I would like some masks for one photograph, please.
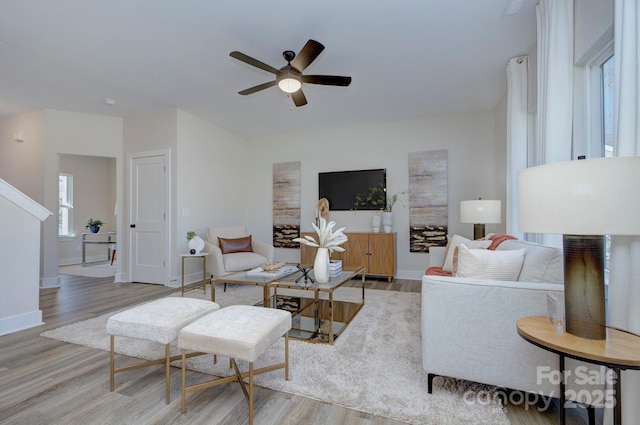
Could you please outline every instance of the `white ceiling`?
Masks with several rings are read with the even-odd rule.
[[[521,0],[339,0],[296,1],[270,0],[0,0],[0,118],[44,108],[119,116],[129,116],[175,107],[246,137],[292,131],[308,131],[407,119],[442,113],[494,108],[506,91],[505,66],[509,58],[528,52],[535,45],[535,0],[524,0],[517,16],[506,16],[507,5]],[[304,73],[311,74],[349,75],[354,79],[349,87],[303,85],[309,105],[299,108],[275,87],[245,97],[236,92],[273,79],[273,75],[228,57],[235,49],[277,68],[286,65],[281,53],[288,49],[298,52],[310,37],[322,43],[327,48]],[[104,104],[105,97],[117,100],[114,106]]]

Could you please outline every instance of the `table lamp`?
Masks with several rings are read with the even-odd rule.
[[[604,272],[604,235],[640,235],[640,190],[637,186],[640,181],[640,157],[614,157],[553,163],[522,170],[519,174],[519,230],[523,232],[563,234],[565,303],[565,331],[573,335],[594,340],[606,339]]]
[[[460,206],[460,221],[463,223],[474,223],[474,238],[475,240],[483,238],[485,235],[485,224],[501,223],[501,200],[485,200],[480,199],[476,200],[461,201]]]

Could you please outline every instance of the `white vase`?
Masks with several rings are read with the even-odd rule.
[[[188,246],[190,250],[195,250],[195,254],[199,254],[200,252],[204,247],[204,242],[199,236],[195,236],[190,240],[188,242]]]
[[[329,253],[327,248],[318,248],[314,262],[314,266],[313,271],[315,279],[317,283],[327,283],[329,279]]]
[[[393,216],[391,212],[383,212],[382,221],[383,228],[386,233],[390,233],[392,229],[393,221]]]
[[[371,225],[372,231],[377,234],[380,230],[381,224],[382,219],[380,215],[376,213],[371,218]]]

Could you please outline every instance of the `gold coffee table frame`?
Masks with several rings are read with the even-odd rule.
[[[263,290],[263,306],[275,308],[279,299],[278,289],[286,289],[312,292],[312,297],[294,296],[287,295],[287,297],[299,300],[299,305],[291,311],[294,318],[294,326],[289,334],[291,338],[305,340],[311,342],[333,344],[346,328],[364,305],[365,301],[365,267],[346,267],[338,276],[330,278],[329,282],[323,284],[306,282],[300,270],[289,275],[278,277],[249,276],[246,271],[236,272],[222,276],[212,278],[212,300],[215,300],[215,283],[229,283],[261,286]],[[333,293],[359,274],[361,277],[361,302],[336,300]],[[321,329],[323,322],[328,322],[328,329]],[[315,280],[313,272],[308,274]]]

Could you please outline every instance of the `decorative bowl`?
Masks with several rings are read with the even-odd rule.
[[[259,266],[266,272],[276,272],[286,264],[283,262],[271,262],[269,263],[263,263]]]

